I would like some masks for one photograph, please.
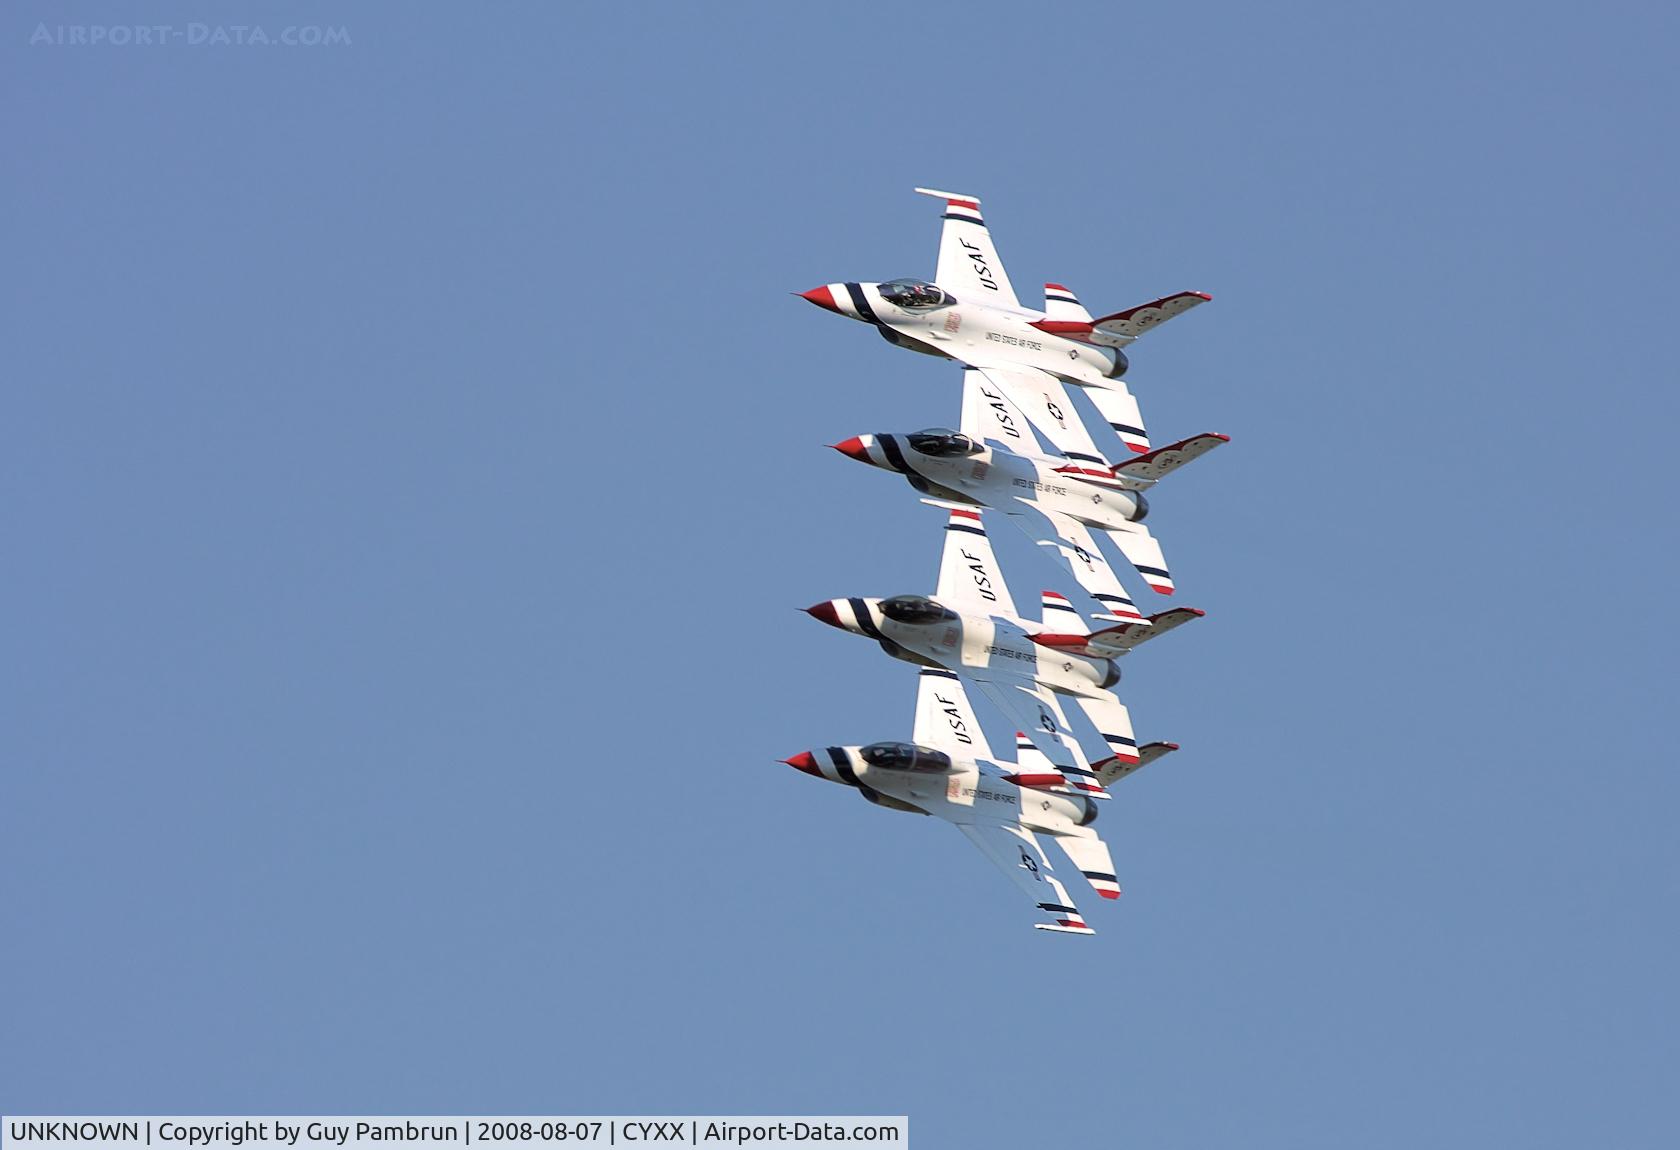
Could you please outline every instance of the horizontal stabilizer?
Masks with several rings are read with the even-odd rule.
[[[1160,636],[1194,619],[1205,616],[1205,612],[1197,608],[1181,607],[1162,612],[1150,617],[1148,627],[1141,627],[1134,623],[1124,623],[1094,633],[1087,638],[1091,653],[1099,657],[1113,657],[1130,650],[1153,638]]]
[[[1229,441],[1229,436],[1217,433],[1203,433],[1159,448],[1117,465],[1114,470],[1120,477],[1153,482]]]
[[[1119,347],[1131,342],[1152,328],[1211,299],[1209,295],[1200,292],[1184,291],[1094,320],[1092,333],[1088,338],[1093,342]]]
[[[1041,632],[1033,636],[1033,641],[1043,646],[1094,658],[1112,658],[1125,653],[1148,640],[1172,630],[1186,622],[1206,615],[1200,608],[1173,608],[1141,622],[1125,622],[1088,634],[1080,632],[1066,633]]]
[[[1152,762],[1179,749],[1179,744],[1164,742],[1152,742],[1138,748],[1138,762],[1128,763],[1112,758],[1093,765],[1104,787],[1112,786],[1115,782],[1132,774]]]

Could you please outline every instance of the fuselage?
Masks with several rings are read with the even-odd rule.
[[[1084,796],[1056,793],[1018,785],[1006,777],[1010,772],[997,763],[958,760],[908,744],[873,744],[867,747],[826,747],[785,761],[808,774],[860,789],[872,802],[891,807],[897,804],[959,824],[1018,825],[1029,830],[1060,836],[1095,837],[1089,827],[1097,815],[1097,804]],[[873,765],[870,760],[880,748],[904,748],[950,762],[945,770],[898,769]]]
[[[877,640],[888,654],[918,665],[941,667],[955,672],[982,671],[1033,679],[1057,693],[1100,698],[1120,679],[1120,671],[1112,660],[1081,655],[1037,644],[1023,621],[1006,616],[982,616],[956,612],[921,595],[888,598],[850,598],[830,600],[807,609],[815,618],[844,630]]]
[[[1065,460],[1057,461],[976,444],[965,436],[924,432],[911,435],[861,435],[834,445],[835,449],[861,462],[906,475],[917,489],[935,497],[954,498],[988,507],[1007,508],[1012,500],[1023,500],[1044,510],[1062,513],[1089,526],[1113,531],[1145,519],[1149,504],[1140,492],[1123,487],[1112,472]],[[918,442],[931,445],[927,452],[918,448]]]
[[[874,325],[895,345],[981,367],[1015,365],[1035,368],[1080,385],[1105,387],[1127,371],[1127,359],[1120,350],[1069,339],[1036,325],[1049,325],[1043,313],[964,300],[937,285],[914,281],[889,281],[885,283],[855,282],[833,283],[801,294],[804,298],[831,311]]]

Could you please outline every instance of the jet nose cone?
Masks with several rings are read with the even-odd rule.
[[[803,298],[816,305],[835,312],[840,312],[829,286],[824,285],[799,294]]]
[[[836,607],[832,601],[825,601],[806,608],[806,613],[819,620],[831,626],[842,627]]]
[[[814,756],[808,751],[780,761],[805,773],[820,776],[820,771],[817,767]]]
[[[869,462],[866,445],[861,437],[854,436],[839,443],[830,445],[833,449],[853,459],[864,462]]]

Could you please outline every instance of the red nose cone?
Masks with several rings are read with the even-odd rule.
[[[824,601],[806,609],[807,613],[813,617],[832,626],[841,627],[837,611],[832,601]]]
[[[808,774],[820,776],[820,771],[817,767],[813,755],[807,751],[781,761],[792,767]]]
[[[835,450],[858,461],[869,462],[866,449],[862,442],[860,437],[853,437],[831,446]]]
[[[835,312],[839,311],[829,287],[825,285],[800,293],[803,298],[816,305]]]

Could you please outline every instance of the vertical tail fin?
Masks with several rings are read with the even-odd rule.
[[[1075,323],[1090,325],[1093,320],[1092,315],[1082,305],[1074,293],[1063,285],[1052,283],[1045,283],[1045,311],[1046,319],[1054,322]]]
[[[1042,787],[1059,787],[1064,781],[1064,777],[1056,767],[1042,752],[1038,751],[1024,732],[1017,732],[1015,738],[1016,770],[1009,780],[1021,786]]]
[[[1089,634],[1089,627],[1083,616],[1072,605],[1066,597],[1052,590],[1046,590],[1041,593],[1043,624],[1046,630],[1059,634]]]
[[[1083,751],[1073,739],[1068,740],[1069,747],[1074,749],[1075,766],[1059,767],[1038,749],[1024,732],[1016,732],[1016,771],[1006,779],[1018,785],[1084,794],[1094,798],[1105,799],[1109,797],[1099,782],[1096,772],[1090,769]]]
[[[1230,437],[1220,433],[1202,433],[1153,450],[1116,466],[1114,470],[1119,475],[1152,483],[1220,445],[1230,441]]]

